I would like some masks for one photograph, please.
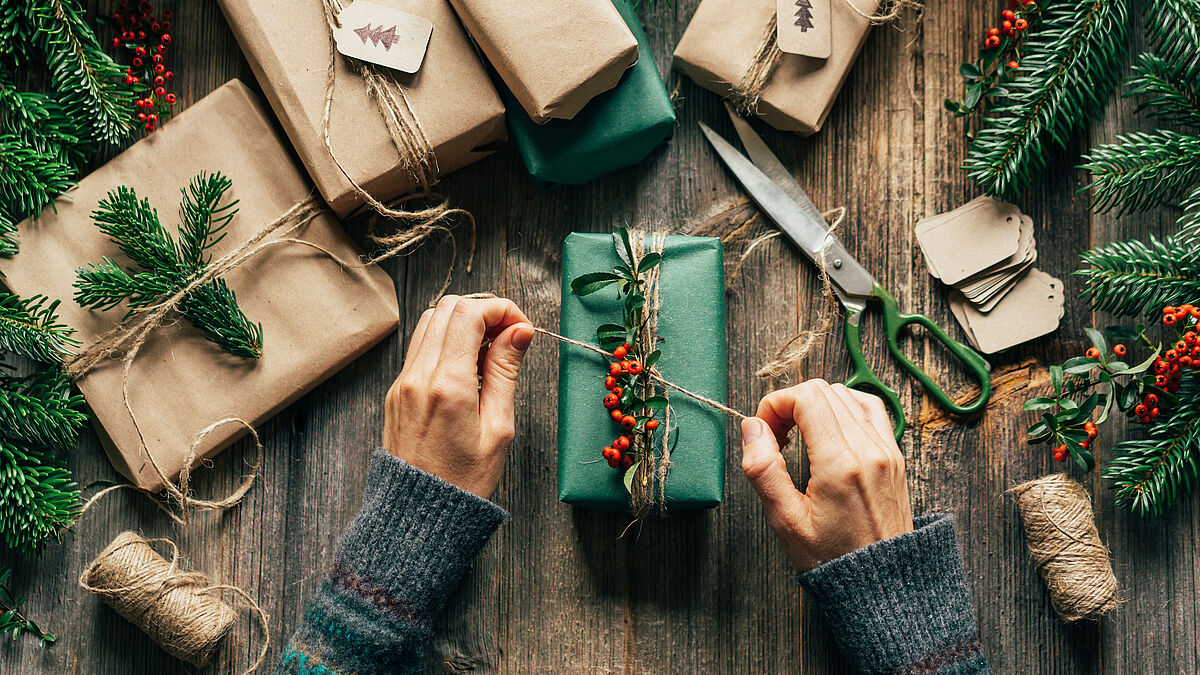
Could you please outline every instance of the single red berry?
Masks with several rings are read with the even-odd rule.
[[[148,121],[152,123],[152,124],[157,122],[158,118],[156,114],[152,113],[150,113],[147,117]]]
[[[146,115],[145,113],[139,112],[136,117],[140,121],[145,121],[146,119]]]
[[[646,422],[645,425],[646,430],[652,431],[658,428],[659,424],[658,420],[651,419]]]
[[[623,395],[623,388],[619,386],[613,388],[612,392],[615,396],[620,397]]]
[[[620,468],[624,470],[628,470],[633,464],[632,458],[627,455],[622,455],[620,462]]]
[[[1144,404],[1137,404],[1134,409],[1134,414],[1140,417],[1148,414],[1148,406]]]
[[[637,361],[628,361],[628,372],[635,375],[642,373],[643,368],[641,363]]]
[[[633,416],[625,415],[621,421],[621,426],[626,430],[633,429],[636,424],[636,420]]]
[[[1178,360],[1179,365],[1183,368],[1190,367],[1193,365],[1193,361],[1191,357],[1187,355],[1181,355]]]
[[[1164,315],[1170,314],[1174,314],[1177,309],[1173,306],[1165,306],[1162,311]]]
[[[151,59],[153,63],[162,63],[163,61],[163,56],[160,54],[155,53],[157,54],[152,55]]]
[[[610,364],[610,376],[615,376],[621,374],[622,370],[620,363],[615,362]]]
[[[1147,407],[1151,407],[1155,406],[1158,402],[1158,398],[1155,394],[1151,393],[1146,395],[1144,401]]]
[[[176,95],[173,93],[168,93],[166,97],[166,101],[170,104],[174,104],[176,101]]]
[[[1155,407],[1151,408],[1148,414],[1151,420],[1157,419],[1160,413],[1159,408]]]
[[[602,455],[606,460],[611,458],[614,453],[614,449],[609,446],[605,446],[602,451]]]
[[[1116,344],[1113,349],[1114,354],[1118,356],[1125,356],[1127,352],[1126,346],[1121,344]]]
[[[610,409],[614,408],[619,405],[619,401],[618,397],[612,394],[609,394],[604,397],[603,402],[604,406]]]
[[[159,64],[155,64],[153,68],[154,72],[160,74],[165,73],[165,66],[161,63],[157,63]]]
[[[987,32],[987,36],[998,36],[1000,31],[998,27],[990,27]]]
[[[1016,70],[1019,68],[1019,64],[1016,60],[1012,60],[1007,63],[1007,68],[1010,70]]]
[[[152,132],[156,129],[155,125],[151,124],[152,123],[147,123],[145,127],[146,131],[148,132]]]
[[[142,58],[134,57],[131,62],[133,67],[137,68],[143,66],[143,62]]]
[[[614,442],[614,447],[620,451],[624,451],[630,447],[631,442],[628,436],[621,435]]]
[[[1007,21],[1011,21],[1015,20],[1015,13],[1010,10],[1004,10],[1001,15],[1002,19]]]
[[[131,78],[133,83],[136,84],[140,82],[140,78],[136,76],[132,76],[132,78]]]
[[[620,464],[620,459],[617,457],[613,457],[608,460],[608,463],[611,468],[615,469],[619,468]]]
[[[165,82],[165,78],[161,75],[156,75],[153,80],[154,86],[162,86]]]
[[[616,348],[612,353],[613,358],[620,360],[620,359],[624,359],[628,352],[627,348],[623,345]]]
[[[1168,379],[1166,375],[1162,374],[1155,375],[1155,383],[1159,388],[1163,388],[1168,384]]]
[[[164,33],[160,40],[161,44],[166,45],[170,44],[171,40],[171,35],[168,33]]]
[[[612,390],[616,386],[617,380],[612,376],[608,376],[605,380],[605,389]]]
[[[984,42],[984,46],[989,49],[997,47],[1000,43],[1000,39],[998,35],[991,35],[986,38]]]
[[[161,86],[155,88],[154,92],[156,96],[163,97],[165,96],[166,92],[165,88]]]
[[[1099,351],[1096,347],[1091,347],[1084,353],[1087,358],[1097,359],[1100,355]]]
[[[125,84],[130,86],[133,82],[133,78],[130,76],[126,75],[124,79]]]
[[[618,409],[613,409],[611,412],[611,417],[615,423],[620,423],[624,416],[623,412]]]
[[[117,48],[121,46],[121,41],[119,37],[113,37],[111,41],[111,45],[113,48]]]
[[[1188,330],[1183,336],[1183,340],[1186,344],[1191,345],[1196,345],[1199,335],[1194,331]]]
[[[1024,31],[1028,27],[1028,23],[1026,19],[1022,18],[1017,18],[1014,23],[1014,28],[1018,31]]]
[[[1181,339],[1174,344],[1174,348],[1178,353],[1182,353],[1187,351],[1189,347],[1185,341]]]
[[[143,46],[136,47],[134,52],[135,56],[142,57],[146,55],[146,48]]]
[[[172,80],[174,75],[172,71],[167,71],[163,74],[167,81],[171,81]]]
[[[171,25],[169,21],[163,21],[161,25],[162,30],[164,31],[168,31],[171,29]]]

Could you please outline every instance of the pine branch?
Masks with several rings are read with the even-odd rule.
[[[1181,233],[1161,241],[1152,235],[1147,242],[1135,240],[1114,242],[1093,248],[1081,255],[1082,261],[1090,267],[1075,272],[1085,279],[1084,297],[1090,300],[1093,309],[1125,316],[1144,315],[1168,305],[1176,305],[1200,298],[1200,265],[1197,260],[1196,246],[1200,241],[1194,234]]]
[[[133,190],[123,186],[109,193],[93,214],[98,226],[144,271],[125,270],[108,258],[77,270],[75,299],[81,306],[107,310],[125,301],[131,310],[152,306],[183,290],[210,262],[209,249],[224,236],[224,229],[236,213],[235,202],[221,205],[220,201],[232,184],[224,175],[217,174],[199,174],[184,192],[181,204],[177,243],[160,223],[156,212],[146,200],[139,200]],[[262,325],[251,323],[238,306],[235,295],[223,279],[216,279],[191,291],[178,306],[179,311],[190,322],[205,333],[206,338],[233,354],[250,358],[262,356]]]
[[[1048,4],[1042,12],[1042,26],[1023,43],[1020,73],[996,91],[993,104],[970,148],[963,169],[990,195],[1013,195],[1044,169],[1050,149],[1065,147],[1071,136],[1082,128],[1087,120],[1098,116],[1117,83],[1120,61],[1124,54],[1128,27],[1126,0],[1061,0]]]
[[[68,471],[51,455],[39,449],[8,438],[0,437],[0,534],[9,548],[26,555],[36,552],[43,542],[74,522],[80,510],[79,489]]]
[[[1146,22],[1146,34],[1152,49],[1167,62],[1182,63],[1195,60],[1197,47],[1200,46],[1200,4],[1193,0],[1152,0],[1147,3]]]
[[[50,72],[51,86],[63,95],[64,101],[73,118],[86,122],[92,139],[103,143],[116,143],[127,137],[131,130],[130,93],[122,84],[122,70],[101,49],[91,28],[83,21],[77,0],[29,0],[31,11],[37,24],[40,45]]]
[[[1178,403],[1172,407],[1169,418],[1152,426],[1148,437],[1121,441],[1113,448],[1117,456],[1106,464],[1103,475],[1115,483],[1117,505],[1143,516],[1160,514],[1170,506],[1179,495],[1190,490],[1200,471],[1200,392],[1197,388],[1194,375],[1190,374],[1184,376],[1183,385],[1177,394]]]
[[[1094,209],[1102,212],[1116,207],[1120,213],[1145,209],[1161,204],[1176,203],[1200,182],[1200,138],[1165,129],[1160,129],[1147,132],[1133,132],[1126,135],[1117,135],[1115,143],[1099,145],[1084,158],[1083,167],[1092,175],[1092,182],[1085,188],[1092,191]]]
[[[1170,62],[1155,54],[1149,52],[1138,55],[1132,68],[1136,74],[1125,83],[1130,89],[1124,96],[1129,97],[1139,96],[1146,99],[1139,109],[1148,109],[1150,114],[1169,124],[1200,126],[1200,59],[1194,59],[1189,63]]]
[[[78,441],[79,430],[89,417],[83,412],[84,398],[80,395],[71,396],[71,384],[59,368],[44,368],[24,377],[3,376],[0,380],[0,434],[13,441],[63,452],[73,449]]]
[[[49,364],[59,364],[64,354],[80,343],[72,337],[74,329],[59,322],[56,311],[61,301],[49,301],[41,295],[25,299],[12,294],[0,292],[0,350],[14,353],[27,358]]]
[[[53,154],[56,162],[78,168],[85,160],[85,146],[82,142],[76,123],[53,95],[36,92],[20,92],[13,86],[7,73],[0,71],[0,132],[20,139],[30,146]]]
[[[16,136],[0,134],[0,255],[14,255],[17,250],[16,224],[26,218],[37,215],[53,199],[73,185],[74,168],[56,159],[57,151],[35,148]]]

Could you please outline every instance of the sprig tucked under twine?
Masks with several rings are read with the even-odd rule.
[[[763,39],[755,53],[745,73],[737,83],[733,83],[728,99],[744,114],[757,114],[757,108],[763,92],[783,53],[779,48],[777,42],[777,15],[772,11]],[[859,9],[852,0],[840,0],[846,4],[852,11],[876,25],[896,20],[908,7],[919,11],[924,8],[920,0],[891,0],[883,11],[867,13]]]

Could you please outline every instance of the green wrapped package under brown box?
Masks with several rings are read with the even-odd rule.
[[[727,396],[725,289],[721,240],[703,237],[666,236],[660,264],[658,330],[662,355],[656,366],[665,379],[696,393],[724,403]],[[611,443],[618,433],[602,403],[609,360],[577,346],[561,342],[559,356],[559,496],[562,501],[578,506],[611,510],[629,510],[630,497],[622,481],[623,472],[603,462],[602,448]],[[726,447],[726,415],[679,393],[670,391],[672,447],[671,464],[665,486],[666,509],[713,507],[722,501]],[[622,309],[614,286],[579,298],[570,291],[571,279],[589,272],[610,271],[619,261],[612,235],[571,233],[563,244],[561,334],[595,346],[597,326],[621,321]]]

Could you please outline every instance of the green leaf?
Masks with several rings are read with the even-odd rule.
[[[650,397],[644,401],[644,406],[653,409],[664,409],[668,406],[669,402],[665,396],[657,395]]]
[[[620,278],[615,274],[608,272],[595,272],[581,275],[572,280],[571,285],[572,293],[577,296],[585,296],[595,292],[617,281]]]
[[[637,271],[639,275],[644,273],[656,266],[661,262],[662,256],[658,253],[652,252],[645,255],[639,262],[638,269]]]
[[[983,77],[982,73],[976,65],[968,62],[962,62],[959,67],[959,72],[961,76],[967,79],[978,79]]]
[[[646,358],[643,365],[645,370],[651,370],[661,357],[661,350],[653,350]]]
[[[965,92],[963,100],[963,105],[969,109],[973,109],[979,102],[983,93],[983,87],[981,83],[977,82],[973,82],[967,86]]]
[[[1122,364],[1123,368],[1113,371],[1113,375],[1137,374],[1147,371],[1153,364],[1159,354],[1159,350],[1155,349],[1154,351],[1147,359],[1135,366],[1131,367]]]
[[[1049,372],[1054,390],[1056,394],[1061,394],[1063,379],[1063,370],[1061,366],[1054,365],[1049,368]]]
[[[1139,399],[1139,392],[1138,387],[1132,383],[1129,386],[1123,387],[1119,390],[1119,394],[1117,397],[1117,403],[1119,410],[1126,411],[1136,406]]]
[[[626,490],[632,495],[632,481],[641,462],[640,460],[632,464],[625,472],[623,479],[623,483]]]
[[[625,228],[618,228],[613,234],[616,252],[622,261],[631,269],[634,267],[633,258],[633,251],[628,232]]]
[[[1107,343],[1102,333],[1094,328],[1085,326],[1084,331],[1092,344],[1099,352],[1102,356],[1108,353]]]
[[[1057,398],[1042,397],[1027,400],[1023,405],[1023,409],[1027,411],[1033,411],[1051,408],[1058,404]]]
[[[1071,358],[1063,364],[1063,369],[1066,374],[1082,374],[1087,373],[1100,365],[1099,360],[1084,356]]]

